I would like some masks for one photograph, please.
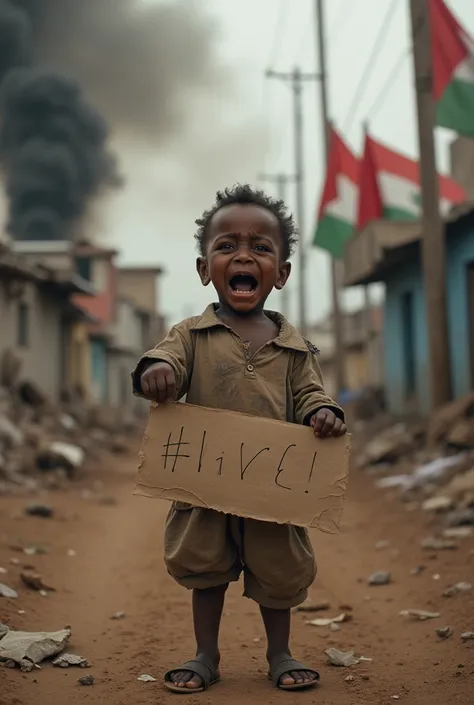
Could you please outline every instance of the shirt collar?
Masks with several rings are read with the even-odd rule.
[[[310,351],[308,344],[295,327],[291,325],[283,315],[277,312],[266,310],[265,313],[280,327],[280,332],[273,342],[280,347],[307,353]],[[191,329],[196,331],[208,329],[221,326],[227,328],[229,327],[215,314],[217,304],[210,304],[196,321]]]

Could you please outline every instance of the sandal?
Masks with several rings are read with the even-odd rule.
[[[164,677],[164,684],[167,689],[173,692],[191,694],[204,691],[219,681],[220,677],[214,667],[203,661],[192,660],[184,663],[182,666],[169,670]],[[172,681],[172,674],[183,671],[198,675],[202,680],[203,685],[198,688],[179,687]]]
[[[302,663],[290,658],[284,658],[280,660],[276,660],[270,664],[270,669],[268,673],[268,678],[273,681],[275,687],[282,690],[290,690],[290,691],[310,688],[318,685],[320,676],[318,672],[313,669],[307,667]],[[313,680],[290,684],[288,685],[280,684],[280,680],[283,675],[290,673],[294,671],[302,671],[310,673],[314,675]]]

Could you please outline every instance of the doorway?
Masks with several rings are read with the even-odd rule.
[[[416,391],[416,367],[415,344],[415,326],[414,297],[412,291],[407,291],[402,294],[401,301],[402,331],[402,347],[405,394],[406,399],[412,399]]]

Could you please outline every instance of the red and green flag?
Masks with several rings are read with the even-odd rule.
[[[330,142],[326,178],[319,208],[318,217],[313,243],[316,246],[327,251],[334,257],[339,258],[343,257],[345,244],[353,235],[356,222],[358,197],[359,164],[358,160],[335,130],[331,127]]]
[[[361,161],[360,178],[360,195],[358,207],[357,228],[362,230],[371,220],[383,219],[393,221],[411,221],[420,219],[422,215],[419,162],[394,151],[366,135],[364,153]],[[443,216],[448,214],[452,206],[465,201],[466,197],[465,191],[450,177],[438,175],[440,211]]]
[[[433,92],[436,108],[436,124],[454,131],[461,135],[474,137],[474,42],[467,32],[460,24],[442,0],[429,0],[432,60],[433,68]]]

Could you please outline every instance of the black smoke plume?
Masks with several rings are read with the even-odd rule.
[[[119,184],[115,160],[107,150],[108,130],[105,120],[85,99],[78,83],[60,74],[41,67],[38,62],[34,44],[34,16],[32,4],[13,0],[0,0],[0,161],[9,204],[8,231],[18,240],[50,240],[71,238],[76,225],[85,214],[90,200],[108,186],[115,186]]]

